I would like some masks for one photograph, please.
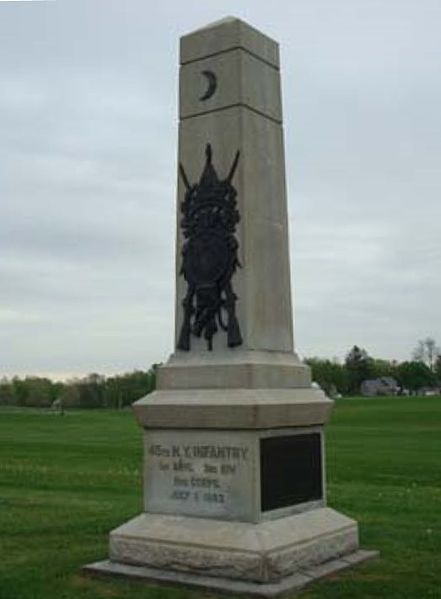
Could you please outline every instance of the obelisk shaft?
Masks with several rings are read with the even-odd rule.
[[[228,19],[185,36],[181,40],[179,154],[179,159],[191,184],[198,183],[205,167],[207,143],[212,147],[212,163],[220,180],[227,177],[236,154],[240,151],[240,159],[232,183],[237,193],[236,199],[239,218],[234,234],[238,245],[237,252],[240,265],[231,276],[231,289],[236,297],[235,310],[242,342],[232,350],[228,333],[223,330],[215,318],[212,326],[218,329],[212,336],[211,351],[228,356],[230,352],[250,351],[293,352],[293,340],[287,215],[278,44],[238,19]],[[185,243],[181,206],[187,189],[185,179],[179,176],[178,193],[178,224],[176,266],[176,346],[180,352],[183,326],[187,331],[190,323],[196,330],[198,315],[202,326],[210,309],[207,286],[203,280],[201,299],[194,285],[192,298],[193,320],[187,319],[184,303],[192,292],[182,272],[183,258],[182,253]],[[200,338],[191,332],[189,351],[194,355],[205,355],[208,349],[204,328]],[[218,303],[226,303],[227,294],[219,294]],[[229,314],[224,306],[221,316],[228,321]],[[208,242],[206,254],[211,253]],[[187,302],[187,317],[190,309]]]

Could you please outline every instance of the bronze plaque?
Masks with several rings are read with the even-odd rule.
[[[262,439],[260,446],[261,470],[261,511],[267,511],[322,499],[323,495],[321,445],[320,433],[312,433],[274,437]]]

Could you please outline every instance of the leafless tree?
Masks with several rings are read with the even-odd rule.
[[[413,352],[413,359],[417,361],[424,362],[433,372],[435,365],[436,361],[440,353],[440,349],[433,338],[429,337],[423,340],[419,340],[417,346]]]

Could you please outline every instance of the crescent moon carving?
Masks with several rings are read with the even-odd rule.
[[[216,75],[211,70],[205,70],[201,72],[206,78],[208,83],[208,87],[204,93],[199,99],[201,101],[205,101],[213,96],[217,88],[217,80]]]

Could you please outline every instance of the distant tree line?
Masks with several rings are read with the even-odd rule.
[[[28,407],[50,407],[56,404],[60,409],[71,408],[122,408],[130,405],[135,401],[154,390],[156,386],[156,375],[157,365],[153,365],[148,371],[140,371],[107,377],[94,373],[82,378],[77,378],[64,382],[55,382],[47,378],[32,376],[23,378],[15,377],[11,379],[4,378],[0,380],[0,405]]]
[[[50,407],[56,405],[61,409],[76,408],[123,408],[155,390],[157,365],[155,364],[147,371],[139,371],[107,377],[96,373],[64,382],[55,382],[47,378],[32,376],[21,378],[17,377],[0,379],[0,405],[28,407]],[[355,345],[347,354],[343,362],[315,357],[308,358],[304,361],[311,367],[313,380],[329,395],[359,395],[362,381],[387,377],[393,377],[404,392],[416,393],[424,389],[441,387],[441,351],[431,337],[419,341],[411,360],[401,362],[385,360],[371,357],[366,350]]]
[[[347,353],[344,361],[324,359],[315,357],[306,359],[305,362],[311,367],[313,380],[329,394],[356,395],[360,393],[360,388],[363,381],[385,377],[391,377],[395,379],[403,392],[416,393],[424,389],[435,389],[441,387],[441,351],[431,337],[418,341],[418,345],[413,353],[412,360],[400,362],[394,360],[390,361],[371,357],[365,349],[355,346]]]

